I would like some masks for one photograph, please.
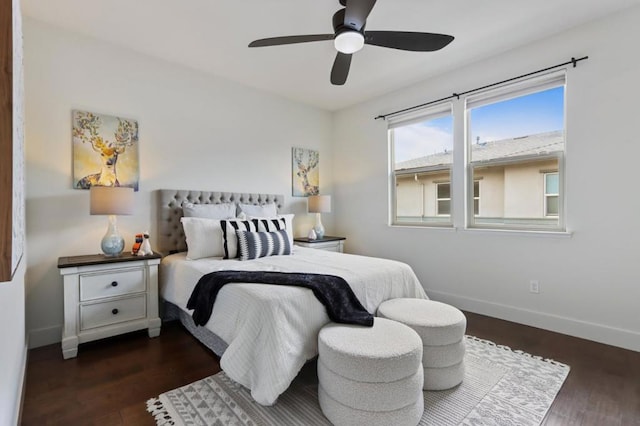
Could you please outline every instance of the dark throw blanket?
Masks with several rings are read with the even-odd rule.
[[[212,313],[214,303],[219,292],[224,285],[232,283],[259,283],[264,284],[298,286],[311,289],[318,300],[324,305],[331,320],[338,323],[353,324],[367,326],[373,326],[373,316],[361,304],[346,281],[342,278],[337,276],[317,274],[253,271],[216,271],[205,275],[198,281],[186,307],[194,310],[192,316],[196,325],[202,326],[207,323]]]

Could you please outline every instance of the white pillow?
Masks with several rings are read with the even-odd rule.
[[[258,219],[259,227],[258,231],[272,231],[276,229],[267,229],[263,226],[261,224],[260,220],[269,219],[267,220],[280,219],[284,219],[285,224],[285,228],[287,232],[290,244],[293,248],[293,243],[294,233],[293,224],[294,214],[283,214],[281,215],[277,215],[269,217],[258,217],[250,216],[249,219]]]
[[[256,223],[249,221],[233,219],[229,220],[220,220],[222,231],[223,254],[225,259],[233,259],[238,257],[238,239],[236,234],[236,230],[256,232],[257,228]]]
[[[187,255],[187,259],[192,260],[208,257],[224,257],[223,234],[220,220],[191,217],[183,217],[181,220],[185,234],[188,250]]]
[[[206,204],[195,204],[188,202],[184,202],[182,205],[183,212],[185,217],[193,217],[213,219],[225,219],[234,218],[236,214],[236,207],[234,203]]]
[[[270,203],[262,205],[257,205],[245,204],[239,203],[238,205],[241,211],[245,213],[247,216],[266,217],[273,217],[277,216],[277,207],[275,203]]]

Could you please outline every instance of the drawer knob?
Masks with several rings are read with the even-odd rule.
[[[118,286],[118,282],[117,281],[113,281],[111,284],[112,287],[116,287]]]
[[[118,314],[119,310],[116,308],[115,307],[112,311],[113,316],[114,315]]]

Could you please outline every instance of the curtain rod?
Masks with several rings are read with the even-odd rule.
[[[455,98],[458,99],[462,96],[468,94],[489,88],[523,78],[568,65],[572,64],[574,68],[576,67],[578,62],[588,59],[588,55],[577,59],[574,57],[569,61],[542,69],[521,75],[498,82],[490,84],[463,92],[459,93],[454,93],[450,96],[439,99],[418,105],[395,111],[390,113],[379,115],[374,118],[375,120],[382,119],[386,119],[387,117],[421,108]]]

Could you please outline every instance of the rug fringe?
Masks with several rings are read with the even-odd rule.
[[[570,369],[570,366],[559,362],[549,358],[544,358],[540,356],[530,354],[521,350],[515,350],[507,346],[503,345],[499,345],[491,341],[483,339],[470,335],[466,335],[466,338],[472,340],[495,347],[501,349],[534,359],[549,363],[553,365]]]
[[[177,425],[176,424],[169,414],[164,405],[158,398],[151,398],[146,402],[147,410],[154,417],[157,426]]]

